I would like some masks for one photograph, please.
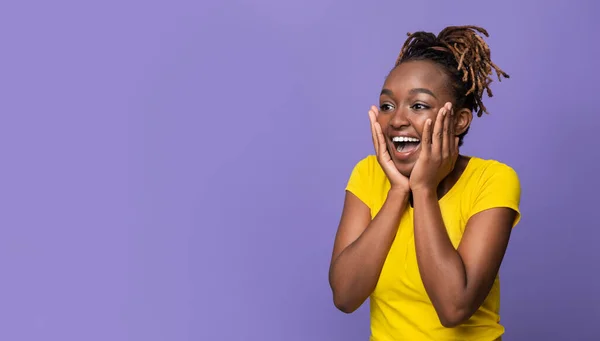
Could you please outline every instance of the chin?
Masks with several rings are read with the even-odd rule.
[[[414,167],[414,163],[408,164],[404,163],[400,163],[396,161],[394,163],[398,171],[404,176],[408,178],[409,178],[411,174]]]

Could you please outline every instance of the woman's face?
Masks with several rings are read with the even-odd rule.
[[[391,71],[384,84],[380,97],[378,122],[381,126],[388,146],[388,150],[398,170],[408,178],[420,154],[420,142],[424,126],[427,119],[431,119],[435,124],[435,119],[440,109],[447,103],[455,103],[450,84],[450,79],[441,67],[430,61],[409,61],[401,64]],[[453,122],[457,136],[466,130],[472,119],[472,113],[469,109],[455,110]]]

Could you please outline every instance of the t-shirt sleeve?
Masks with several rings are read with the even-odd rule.
[[[370,187],[371,187],[369,182],[371,178],[372,166],[373,161],[371,156],[368,156],[357,163],[354,167],[349,178],[347,183],[346,190],[350,192],[360,199],[364,203],[371,209],[370,192]]]
[[[513,223],[513,227],[517,225],[521,218],[520,208],[519,210],[521,191],[520,181],[516,172],[510,166],[500,163],[496,163],[488,167],[481,179],[481,183],[478,189],[478,193],[474,197],[474,202],[471,209],[470,216],[474,215],[485,210],[498,207],[504,207],[512,209],[518,213]]]

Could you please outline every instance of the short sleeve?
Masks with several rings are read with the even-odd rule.
[[[481,178],[477,193],[475,193],[474,200],[469,216],[472,216],[482,211],[493,208],[500,207],[504,207],[512,209],[516,211],[517,215],[513,223],[513,227],[517,225],[521,218],[520,205],[521,188],[519,178],[516,172],[509,166],[499,162],[498,161],[486,168]]]
[[[371,175],[373,168],[372,164],[373,160],[373,156],[368,156],[357,163],[354,167],[347,183],[346,190],[350,192],[360,199],[364,203],[370,208],[371,208],[370,192],[371,186],[370,182],[372,179]]]

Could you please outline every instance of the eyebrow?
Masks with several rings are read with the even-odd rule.
[[[423,93],[427,94],[435,98],[437,98],[434,94],[433,92],[428,89],[424,88],[414,88],[409,91],[410,94],[414,94]]]
[[[427,94],[437,99],[433,92],[425,88],[414,88],[409,91],[409,93],[412,94],[412,95],[422,93]],[[391,97],[393,96],[393,92],[391,90],[383,88],[380,95],[386,95]]]

